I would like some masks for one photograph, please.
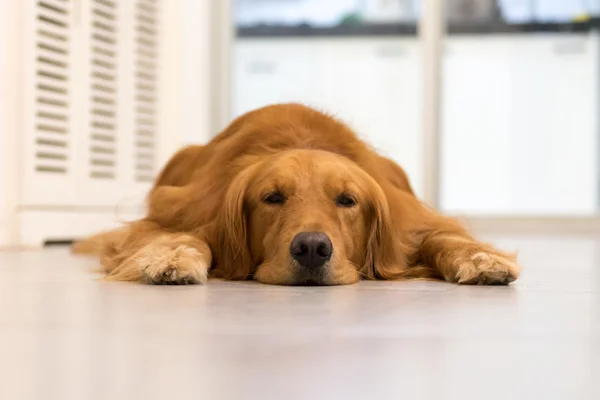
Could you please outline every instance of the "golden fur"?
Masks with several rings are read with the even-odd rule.
[[[243,115],[205,146],[188,146],[174,155],[162,171],[149,195],[147,217],[117,230],[97,235],[75,245],[74,252],[95,254],[100,258],[109,280],[141,281],[160,284],[203,283],[210,277],[239,280],[252,278],[265,283],[284,284],[348,284],[363,279],[437,278],[464,284],[507,284],[518,277],[520,270],[515,258],[475,239],[455,220],[440,215],[417,200],[403,170],[393,162],[376,154],[343,123],[310,108],[295,104],[283,104],[262,108]],[[290,242],[297,233],[307,231],[324,232],[330,239],[334,250],[318,279],[299,268],[290,255]],[[286,199],[282,204],[267,204],[264,199],[273,192]],[[355,203],[350,206],[341,206],[335,202],[342,195],[350,197]]]

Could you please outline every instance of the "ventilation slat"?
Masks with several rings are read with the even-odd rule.
[[[65,134],[69,131],[68,130],[66,126],[59,126],[55,124],[45,123],[41,122],[36,125],[36,129],[38,133],[44,133],[61,134]]]
[[[109,172],[97,171],[95,170],[91,172],[90,176],[91,178],[102,179],[109,179],[111,180],[115,179],[115,176],[113,172]]]
[[[41,77],[53,80],[65,82],[68,78],[64,73],[64,71],[54,71],[48,68],[44,68],[37,71],[37,74]]]
[[[46,3],[54,5],[56,7],[67,9],[68,9],[68,3],[72,2],[74,0],[40,0]]]
[[[57,85],[53,83],[55,82],[46,83],[42,81],[37,84],[37,89],[41,92],[47,92],[52,93],[56,95],[64,95],[68,94],[68,89],[66,86],[62,85]]]
[[[114,110],[112,110],[104,108],[93,108],[91,113],[98,117],[102,117],[113,118],[115,117],[115,114]]]
[[[41,146],[63,148],[67,148],[68,143],[67,143],[66,139],[64,139],[48,138],[43,135],[37,134],[38,137],[35,142]]]
[[[144,94],[140,94],[136,95],[136,100],[140,103],[144,103],[145,105],[150,104],[154,104],[155,100],[153,96],[149,96]]]
[[[152,35],[140,35],[137,40],[138,45],[142,48],[150,49],[151,50],[155,49],[156,45],[156,41],[150,38],[154,36]]]
[[[96,103],[106,105],[112,105],[116,104],[115,100],[111,98],[100,96],[93,96],[92,100]]]
[[[63,87],[67,88],[67,82],[68,78],[65,71],[61,71],[57,69],[45,68],[42,66],[36,71],[37,75],[38,83],[42,84],[46,84]]]
[[[115,1],[105,0],[95,0],[96,5],[98,5],[106,7],[110,9],[114,9],[116,6]]]
[[[137,16],[137,17],[139,21],[147,26],[156,27],[156,19],[147,15],[142,13],[138,13]]]
[[[60,112],[61,110],[58,112],[54,111],[50,111],[46,109],[39,108],[37,112],[37,117],[42,120],[47,120],[55,123],[59,123],[66,122],[67,120],[67,116],[63,113],[65,112]]]
[[[60,57],[68,54],[68,48],[61,43],[45,41],[38,41],[38,49],[45,52],[50,53],[48,54]]]
[[[138,59],[136,63],[136,66],[139,71],[142,71],[148,73],[154,73],[155,71],[156,66],[154,62],[147,60],[142,60]]]
[[[37,165],[35,169],[38,172],[44,173],[48,172],[50,173],[65,174],[67,171],[66,167],[62,166],[55,166],[41,165]]]
[[[104,32],[111,35],[115,34],[116,30],[117,29],[113,26],[107,23],[100,21],[96,21],[93,23],[93,27],[97,29],[100,32]]]
[[[138,126],[145,127],[153,127],[155,124],[155,122],[153,118],[138,118],[136,121]]]
[[[92,39],[93,37],[93,40],[97,41],[106,45],[114,45],[116,42],[116,38],[112,35],[107,34],[104,32],[98,32],[93,34]]]
[[[92,63],[94,67],[98,67],[102,69],[114,70],[115,66],[115,65],[113,61],[108,61],[99,57],[96,57],[92,59]]]
[[[94,128],[99,128],[103,130],[115,131],[116,125],[114,116],[106,116],[94,114],[93,114],[91,119],[92,121],[91,126]]]
[[[69,138],[65,133],[61,132],[56,132],[43,130],[36,127],[36,143],[41,145],[50,146],[67,147]]]
[[[108,85],[97,83],[93,83],[91,88],[99,92],[103,92],[108,94],[112,94],[116,93],[116,89],[115,88]]]
[[[156,52],[153,50],[151,50],[141,46],[139,46],[136,51],[137,56],[143,61],[153,62],[156,58]]]
[[[38,48],[36,61],[41,65],[52,65],[59,68],[68,68],[69,62],[68,64],[68,59],[65,55],[54,53],[47,51]]]
[[[152,26],[141,23],[136,26],[136,30],[143,34],[149,35],[151,36],[156,35],[156,29]]]
[[[95,45],[92,50],[93,50],[95,56],[97,57],[100,55],[105,57],[109,59],[114,59],[116,54],[114,50],[107,49],[100,45]]]
[[[41,27],[49,27],[68,28],[69,26],[67,19],[60,16],[55,15],[43,14],[38,16],[38,21]]]
[[[63,161],[67,160],[67,158],[66,154],[62,154],[54,152],[46,151],[38,151],[36,154],[36,158],[43,160],[59,160]]]
[[[109,123],[96,120],[92,120],[94,121],[91,123],[92,128],[100,129],[108,131],[114,131],[115,127],[116,126],[112,123]]]
[[[154,135],[154,131],[150,129],[145,129],[141,128],[137,130],[136,131],[136,135],[142,138],[151,137],[155,136]]]
[[[91,152],[94,153],[108,155],[114,155],[115,153],[115,148],[107,145],[92,145],[90,148]]]
[[[53,60],[47,60],[43,58],[37,57],[38,67],[37,72],[43,76],[45,76],[60,80],[67,81],[68,77],[65,64],[62,65],[57,63],[53,62]]]
[[[44,25],[46,26],[39,27],[37,31],[38,37],[43,40],[48,40],[55,41],[63,43],[68,43],[68,37],[65,33],[63,29],[58,28],[52,25]]]
[[[68,65],[66,61],[58,59],[55,57],[47,57],[41,54],[39,54],[36,60],[40,66],[40,68],[49,69],[57,68],[57,71],[61,71],[65,69]]]
[[[107,134],[97,133],[92,133],[91,137],[93,142],[94,141],[111,143],[115,142],[115,137],[111,135]]]
[[[42,93],[36,100],[38,104],[38,109],[46,109],[46,107],[50,107],[52,110],[55,107],[64,108],[68,107],[68,102],[64,100],[64,98],[57,97],[50,93]]]
[[[57,168],[62,168],[66,170],[66,164],[64,159],[56,158],[49,158],[45,157],[47,158],[42,158],[38,159],[38,166],[50,167]]]
[[[153,116],[155,114],[155,110],[153,107],[143,106],[139,106],[136,108],[136,112],[141,115],[143,116],[145,115],[149,116]]]
[[[95,157],[91,159],[90,163],[95,166],[113,167],[115,164],[114,160],[110,159],[103,159]]]
[[[148,92],[151,94],[153,94],[155,92],[156,88],[152,84],[148,84],[143,82],[138,82],[136,85],[136,87],[139,91],[144,92]]]
[[[92,12],[93,13],[93,17],[97,19],[107,23],[109,22],[113,22],[116,20],[115,15],[114,13],[104,8],[94,8]]]
[[[42,11],[47,11],[51,14],[56,14],[62,17],[66,17],[68,13],[66,9],[65,8],[48,1],[40,1],[39,0],[38,5]]]
[[[146,160],[146,161],[155,159],[154,158],[154,154],[153,152],[143,151],[143,149],[139,149],[136,153],[136,157],[141,160]]]

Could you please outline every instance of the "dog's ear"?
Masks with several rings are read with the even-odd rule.
[[[254,266],[248,244],[247,227],[247,220],[246,195],[254,175],[255,168],[250,166],[237,175],[230,184],[226,191],[223,203],[214,224],[216,250],[214,254],[216,264],[212,275],[219,278],[243,280],[251,278]]]
[[[405,256],[406,252],[410,251],[407,243],[403,243],[400,230],[395,224],[399,223],[393,217],[386,194],[379,185],[375,184],[372,190],[370,191],[372,198],[369,205],[369,221],[368,236],[364,262],[362,270],[368,279],[380,279],[389,280],[401,278],[405,276],[407,268],[407,262]]]

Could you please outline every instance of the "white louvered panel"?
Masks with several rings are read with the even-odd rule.
[[[152,182],[156,169],[157,111],[157,92],[158,88],[157,75],[157,67],[159,47],[158,38],[158,2],[153,0],[137,0],[135,12],[135,111],[135,137],[134,141],[135,153],[135,180],[139,182]]]
[[[129,3],[116,0],[86,0],[82,2],[80,32],[81,41],[80,45],[81,80],[87,91],[82,101],[81,122],[82,127],[81,152],[78,156],[78,162],[83,167],[78,170],[79,191],[78,196],[78,203],[83,206],[101,207],[106,206],[114,207],[121,198],[120,189],[123,185],[120,169],[120,131],[124,128],[122,123],[120,78],[124,62],[121,58],[120,51],[123,40],[121,33],[122,17],[122,5]]]
[[[89,122],[90,136],[90,178],[94,179],[115,180],[116,176],[118,114],[117,61],[118,31],[117,27],[118,15],[118,6],[116,1],[106,0],[91,0],[91,6],[91,55],[90,86],[91,96],[90,117]]]
[[[73,20],[73,0],[40,0],[28,2],[28,6],[25,31],[27,35],[25,50],[25,63],[26,85],[24,90],[25,106],[25,133],[23,143],[23,158],[25,165],[23,179],[23,200],[26,205],[60,205],[73,204],[75,200],[75,176],[73,170],[73,142],[72,95],[73,83],[71,75],[74,49],[72,38]]]
[[[156,63],[157,59],[156,30],[158,14],[157,1],[137,0],[126,1],[108,0],[88,0],[88,4],[83,13],[84,36],[89,37],[89,43],[82,56],[88,60],[85,74],[88,78],[89,97],[84,125],[87,159],[83,161],[88,167],[86,173],[80,172],[81,190],[79,201],[82,205],[106,206],[142,204],[156,171],[155,163],[157,118],[156,109]]]

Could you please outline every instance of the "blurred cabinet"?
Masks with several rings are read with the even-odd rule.
[[[157,4],[151,0],[121,2],[102,0],[89,0],[55,1],[50,0],[43,2],[27,2],[28,8],[25,18],[25,132],[22,151],[23,167],[22,206],[54,205],[67,206],[115,206],[125,194],[147,189],[156,169],[155,159],[157,116]]]
[[[442,117],[440,175],[440,206],[446,212],[470,215],[589,215],[599,210],[599,123],[598,118],[600,81],[599,40],[596,34],[566,34],[459,36],[447,37],[443,64]],[[298,101],[332,113],[348,123],[380,152],[391,157],[405,168],[419,194],[422,188],[421,77],[418,42],[414,38],[242,39],[235,44],[236,59],[233,100],[234,116],[270,103]]]
[[[448,40],[444,64],[443,111],[441,178],[441,207],[448,212],[473,215],[587,215],[598,211],[599,155],[598,131],[599,81],[598,37],[594,35],[553,34],[540,36],[526,35],[499,37],[456,37]]]
[[[48,240],[71,239],[115,226],[126,219],[138,217],[143,210],[144,198],[164,157],[165,148],[171,149],[180,143],[171,108],[179,102],[176,91],[178,66],[172,51],[181,40],[178,31],[180,24],[177,0],[169,3],[157,0],[136,0],[119,2],[115,0],[30,0],[10,3],[0,20],[10,25],[2,27],[0,86],[11,90],[0,92],[0,104],[8,121],[0,122],[0,239],[0,245],[39,245]]]
[[[379,151],[395,160],[405,168],[418,193],[422,188],[420,122],[420,75],[418,47],[416,40],[378,38],[374,39],[240,39],[235,46],[235,68],[233,102],[233,112],[234,116],[268,104],[284,102],[300,102],[330,113],[346,122]]]
[[[248,111],[268,104],[293,101],[311,104],[324,93],[322,85],[324,78],[323,73],[322,50],[311,41],[295,40],[273,40],[245,40],[235,43],[235,62],[234,71],[233,117],[238,116]]]

